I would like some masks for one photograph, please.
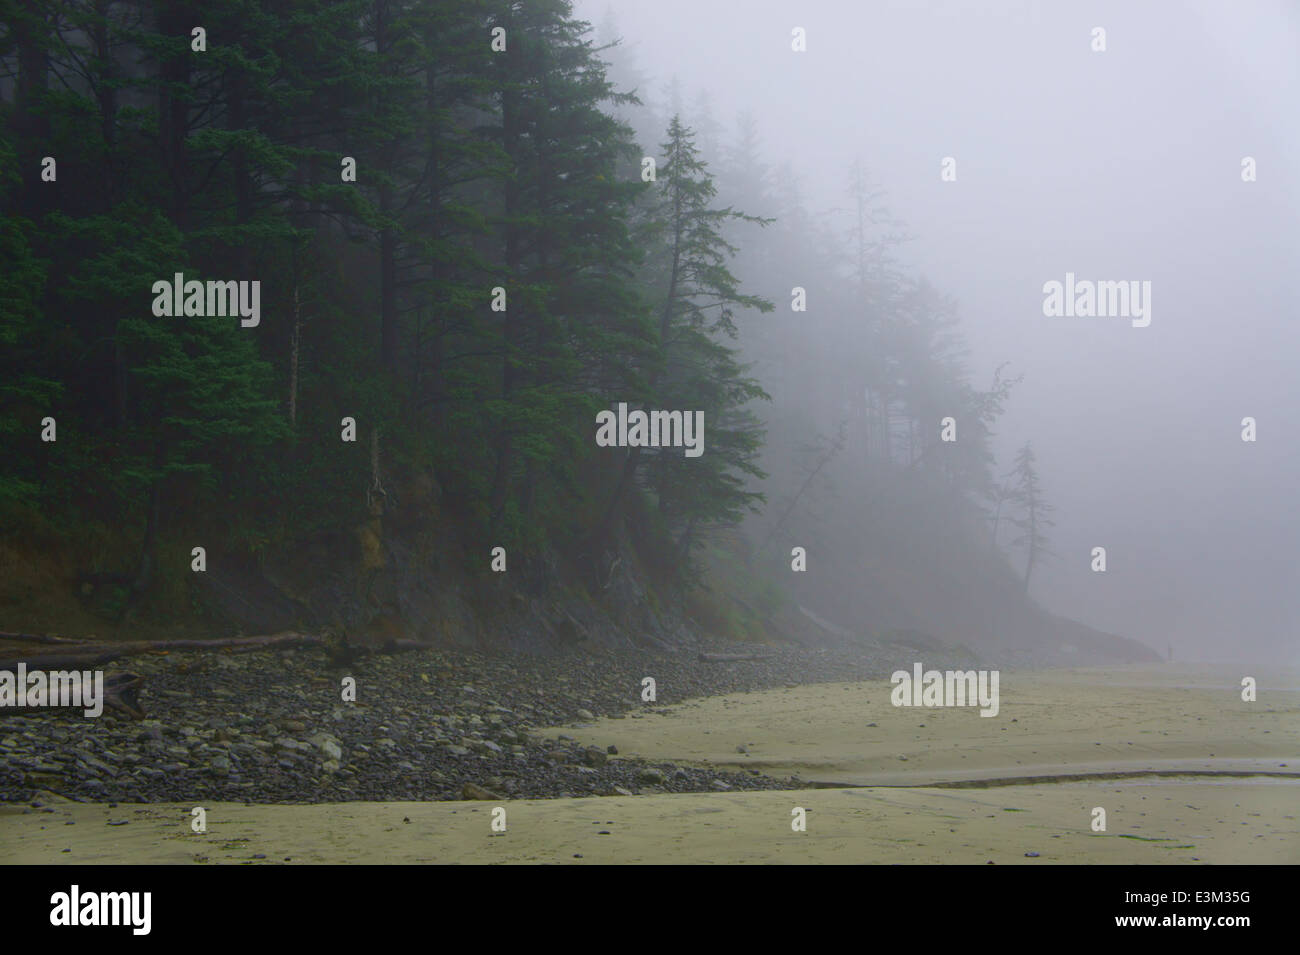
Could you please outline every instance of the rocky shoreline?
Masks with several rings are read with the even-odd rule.
[[[763,648],[761,660],[703,661],[697,651],[605,651],[540,655],[429,651],[372,656],[340,668],[321,650],[173,653],[132,658],[130,669],[147,677],[142,698],[149,718],[135,722],[110,713],[90,720],[74,709],[0,716],[0,801],[190,802],[309,803],[363,800],[436,800],[561,797],[798,788],[798,780],[620,758],[616,729],[602,748],[537,737],[539,728],[587,723],[599,716],[656,720],[668,705],[692,698],[817,682],[881,679],[917,660],[916,651],[892,646],[848,649]],[[356,680],[356,702],[342,702],[341,687],[346,676]],[[656,701],[642,701],[644,677],[655,679]],[[927,660],[927,666],[972,666],[968,661]]]

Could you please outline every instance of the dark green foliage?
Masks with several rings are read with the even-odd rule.
[[[533,549],[546,542],[594,553],[621,528],[680,569],[706,537],[760,509],[767,387],[781,372],[751,365],[772,357],[758,314],[774,310],[749,279],[783,257],[754,238],[768,222],[718,202],[717,167],[728,177],[721,194],[757,211],[788,210],[793,230],[809,227],[793,183],[758,160],[755,128],[744,125],[739,149],[725,150],[705,99],[696,100],[713,169],[678,116],[669,120],[654,184],[639,179],[646,130],[663,126],[609,76],[651,83],[626,63],[610,68],[566,0],[232,0],[155,4],[127,0],[0,3],[0,58],[9,87],[0,107],[0,429],[0,505],[40,515],[74,535],[86,525],[115,528],[137,565],[110,568],[129,581],[107,602],[119,613],[148,585],[159,538],[168,534],[250,553],[320,534],[344,535],[371,517],[377,496],[400,503],[407,483],[434,483],[466,539]],[[1006,391],[978,394],[960,382],[948,305],[926,286],[903,284],[861,234],[856,306],[872,312],[830,379],[868,387],[873,441],[895,413],[928,422],[941,413],[961,414],[985,431]],[[618,403],[705,414],[705,454],[686,458],[679,447],[617,453],[594,447],[595,413]],[[153,316],[153,283],[181,272],[186,279],[261,282],[261,324],[244,329],[236,316]],[[941,464],[957,489],[977,487],[988,464],[984,434]],[[58,420],[58,442],[40,441],[42,418]],[[339,440],[343,417],[357,420],[357,443]],[[57,181],[41,181],[42,157],[57,158]],[[824,266],[805,235],[790,245]],[[506,29],[506,51],[491,50],[493,27]],[[205,27],[207,50],[193,50],[192,27]],[[505,289],[506,310],[492,310],[493,288]],[[342,178],[345,157],[355,162],[355,182]]]

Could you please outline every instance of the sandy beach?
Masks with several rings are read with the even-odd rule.
[[[759,769],[834,788],[475,802],[359,802],[323,805],[207,804],[207,833],[192,833],[190,804],[117,805],[51,802],[43,808],[0,806],[0,841],[7,861],[22,863],[736,863],[1175,864],[1300,862],[1300,686],[1292,672],[1242,673],[1215,668],[1137,667],[1004,673],[999,715],[982,719],[976,709],[893,708],[887,681],[807,686],[691,701],[662,712],[550,730],[601,745],[616,744],[620,754]],[[1240,701],[1240,678],[1248,674],[1260,681],[1257,703]],[[806,809],[807,831],[792,831],[792,811]],[[505,809],[505,832],[492,831],[493,809]],[[1097,807],[1106,810],[1106,831],[1092,829]],[[1008,782],[1047,776],[1066,781]]]
[[[550,730],[600,747],[615,742],[621,754],[747,769],[834,785],[924,785],[932,782],[1146,772],[1259,772],[1300,777],[1300,675],[1274,669],[1267,674],[1208,667],[1120,667],[1027,671],[1002,674],[998,715],[984,718],[976,707],[894,707],[888,680],[814,685],[690,701],[641,719],[601,721],[591,726]],[[1255,703],[1241,701],[1240,679],[1252,675],[1260,685]]]

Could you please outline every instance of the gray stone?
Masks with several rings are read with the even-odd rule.
[[[462,789],[462,799],[467,800],[502,800],[503,797],[472,782],[467,782]]]

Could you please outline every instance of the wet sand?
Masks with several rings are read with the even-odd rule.
[[[0,848],[6,861],[22,863],[511,863],[867,863],[1060,864],[1300,863],[1300,682],[1279,671],[1243,674],[1207,669],[1121,668],[1003,674],[999,716],[981,719],[977,710],[893,708],[887,682],[822,685],[713,698],[668,708],[666,716],[648,715],[553,730],[643,756],[795,772],[811,782],[873,784],[865,788],[504,801],[506,832],[492,832],[493,803],[352,803],[304,806],[207,805],[207,833],[190,832],[190,805],[51,803],[52,813],[0,805]],[[1276,776],[1086,779],[1064,782],[984,786],[992,778],[1137,772],[1144,768],[1190,772],[1268,772]],[[1241,675],[1260,680],[1259,702],[1240,702]],[[807,809],[807,831],[791,831],[792,809]],[[1096,806],[1106,810],[1106,832],[1091,829]]]
[[[1264,772],[1300,778],[1300,675],[1274,669],[1268,673],[1207,668],[1118,667],[1002,673],[998,715],[984,718],[977,707],[955,708],[893,707],[888,680],[860,683],[822,684],[690,701],[638,719],[606,720],[584,726],[551,730],[603,747],[614,742],[622,755],[758,770],[771,775],[839,785],[923,785],[936,782],[1134,772]],[[1256,703],[1242,702],[1240,680],[1251,675],[1258,683]]]

